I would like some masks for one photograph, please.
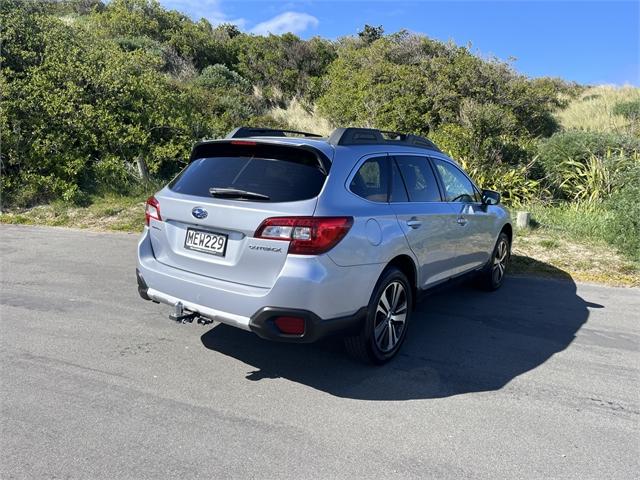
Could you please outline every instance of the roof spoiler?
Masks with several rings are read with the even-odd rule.
[[[290,158],[292,150],[302,151],[309,156],[310,162],[317,163],[322,172],[327,174],[331,166],[331,160],[319,149],[313,146],[304,144],[300,145],[287,143],[263,142],[249,139],[236,141],[233,138],[229,139],[197,142],[192,149],[188,163],[200,158],[230,156],[246,156],[265,155],[269,158],[277,159],[280,158]]]
[[[293,130],[279,129],[263,128],[239,127],[231,131],[225,138],[229,139],[238,138],[244,138],[265,136],[276,137],[287,137],[287,134],[291,134],[295,136],[299,136],[315,138],[321,138],[323,135],[312,133]]]

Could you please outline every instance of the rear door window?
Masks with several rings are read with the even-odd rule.
[[[427,158],[419,156],[396,156],[394,157],[402,176],[410,202],[441,202],[440,193],[437,182],[432,169]]]
[[[392,183],[390,197],[390,202],[395,203],[405,202],[409,202],[409,198],[405,186],[404,181],[401,174],[396,161],[392,159],[391,161],[392,175]]]
[[[262,199],[257,198],[237,199],[242,200],[277,202],[290,202],[304,200],[316,197],[322,189],[326,176],[319,166],[305,159],[305,155],[296,156],[296,151],[292,149],[290,158],[266,158],[258,155],[210,157],[193,160],[183,172],[170,183],[169,188],[175,192],[194,196],[211,197],[210,189],[236,189],[261,195],[267,197]]]
[[[389,170],[388,157],[377,157],[365,161],[354,176],[350,184],[350,190],[355,194],[370,201],[377,202],[388,202],[389,178]]]

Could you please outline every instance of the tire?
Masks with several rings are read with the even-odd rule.
[[[367,315],[363,326],[358,335],[344,338],[345,348],[351,356],[366,363],[381,365],[392,359],[400,349],[406,337],[413,304],[413,295],[411,286],[405,274],[393,266],[385,270],[376,285],[367,308]],[[397,298],[393,297],[397,294]]]
[[[478,279],[478,283],[481,288],[488,291],[495,291],[502,285],[509,264],[511,252],[509,237],[503,232],[501,232],[496,242],[489,262],[481,272]]]

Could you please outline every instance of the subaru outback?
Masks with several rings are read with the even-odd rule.
[[[479,189],[455,161],[443,154],[433,142],[420,136],[360,128],[338,128],[327,138],[301,132],[240,127],[223,139],[200,142],[194,146],[188,165],[165,187],[147,200],[146,225],[138,246],[137,282],[141,298],[173,306],[170,318],[183,323],[196,319],[201,323],[219,322],[252,332],[265,339],[289,342],[312,342],[332,334],[341,334],[350,353],[370,363],[383,364],[396,354],[405,340],[416,301],[422,293],[444,282],[472,273],[486,290],[495,290],[502,284],[510,256],[512,233],[511,219],[497,192]]]

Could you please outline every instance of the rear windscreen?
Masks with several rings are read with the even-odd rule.
[[[241,190],[267,196],[268,200],[257,200],[272,202],[289,202],[309,199],[318,196],[326,177],[318,163],[309,161],[308,152],[301,152],[300,158],[296,159],[296,150],[291,150],[289,158],[265,158],[258,156],[215,156],[193,160],[185,170],[169,184],[169,188],[175,192],[189,195],[211,197],[210,188],[228,188]]]

